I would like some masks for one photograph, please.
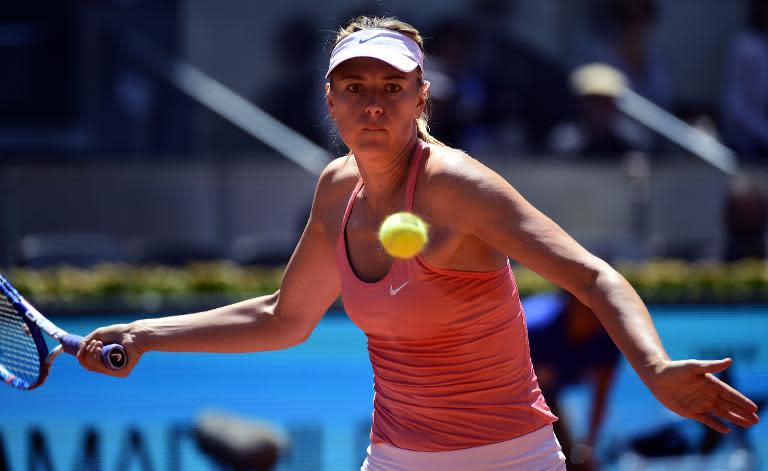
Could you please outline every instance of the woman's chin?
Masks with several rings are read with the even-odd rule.
[[[380,131],[376,131],[374,132],[366,132],[365,135],[359,136],[355,141],[354,146],[362,151],[384,150],[391,147],[391,142],[389,142],[387,133]]]

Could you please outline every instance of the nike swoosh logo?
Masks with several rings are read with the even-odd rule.
[[[410,279],[406,281],[403,284],[396,288],[393,288],[391,284],[390,286],[390,295],[393,296],[395,295],[405,287],[410,281]]]
[[[360,38],[358,43],[361,44],[367,42],[376,37],[377,36],[373,36],[365,38]]]

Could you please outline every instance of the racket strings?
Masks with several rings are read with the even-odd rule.
[[[37,380],[41,368],[40,357],[34,339],[30,334],[23,319],[11,302],[6,298],[5,294],[0,293],[0,365],[19,378],[32,384]]]

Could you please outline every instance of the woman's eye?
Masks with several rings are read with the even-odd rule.
[[[362,86],[363,85],[354,83],[347,86],[347,91],[354,94],[359,93],[362,91]]]
[[[401,91],[402,87],[400,85],[394,84],[389,84],[385,87],[385,91],[388,93],[396,93],[400,91]]]

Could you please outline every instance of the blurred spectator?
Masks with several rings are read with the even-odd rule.
[[[206,411],[199,416],[194,426],[194,436],[199,449],[220,465],[220,469],[264,471],[272,470],[280,457],[289,449],[290,441],[283,431],[274,424],[266,422],[249,420],[229,413],[216,411]]]
[[[725,240],[724,260],[730,262],[748,258],[766,259],[766,245],[765,238],[768,225],[768,201],[764,193],[752,182],[745,178],[741,177],[733,180],[729,187],[724,206]]]
[[[768,157],[768,0],[753,0],[751,8],[750,29],[738,34],[731,45],[723,104],[723,130],[726,141],[740,156],[748,158]]]
[[[553,425],[568,460],[567,466],[570,471],[594,470],[595,461],[592,457],[603,421],[609,393],[620,356],[619,352],[593,312],[566,291],[532,296],[522,301],[529,333],[531,356],[540,386],[550,407],[560,420]],[[592,388],[592,396],[589,425],[586,435],[574,430],[568,422],[568,414],[561,402],[561,394],[566,387],[587,382]],[[575,443],[576,437],[581,443]]]
[[[274,117],[294,130],[317,143],[325,144],[327,138],[321,126],[325,109],[322,74],[320,73],[318,44],[319,30],[310,17],[296,15],[277,25],[274,37],[274,54],[273,63],[276,68],[275,78],[258,93],[255,102]]]
[[[622,73],[612,67],[601,64],[588,64],[577,69],[571,76],[571,83],[576,94],[580,99],[580,113],[574,121],[561,123],[553,130],[548,140],[548,150],[560,155],[583,155],[589,157],[617,159],[631,151],[651,149],[654,137],[638,124],[621,114],[615,102],[616,97],[620,95],[627,86],[627,80]]]
[[[490,142],[485,144],[508,152],[537,151],[542,149],[551,130],[557,123],[568,119],[574,115],[575,108],[572,94],[568,90],[567,70],[557,59],[549,57],[515,34],[509,25],[516,12],[516,0],[469,0],[467,16],[471,21],[475,47],[472,53],[488,87],[488,98],[485,120],[493,130]]]
[[[102,263],[118,263],[128,261],[127,253],[120,240],[115,236],[107,233],[66,231],[62,232],[52,232],[29,233],[20,240],[17,257],[15,263],[26,267],[35,268],[54,267],[64,265],[86,268],[95,266]]]
[[[0,434],[0,471],[8,471],[10,468],[9,460],[8,456],[5,451],[5,442],[4,438],[2,434]]]
[[[191,102],[171,84],[166,82],[158,71],[147,64],[157,59],[157,51],[174,56],[179,52],[181,45],[179,30],[181,25],[178,3],[174,1],[128,0],[112,0],[98,3],[84,3],[83,7],[98,19],[98,26],[93,33],[93,54],[98,62],[100,94],[95,126],[98,131],[98,149],[110,153],[127,153],[141,157],[149,153],[153,155],[172,155],[188,151],[195,146],[194,134],[190,130],[193,126]]]
[[[427,78],[430,82],[431,111],[430,127],[433,134],[450,145],[470,150],[476,141],[487,137],[488,129],[484,114],[488,104],[488,91],[486,82],[477,69],[473,61],[474,47],[474,38],[471,24],[460,18],[452,18],[441,21],[433,28],[431,40],[428,44],[428,60],[425,65]]]
[[[29,432],[29,447],[31,452],[27,454],[27,469],[32,470],[39,470],[50,471],[54,469],[53,462],[47,441],[45,436],[39,427],[33,427]]]
[[[606,15],[595,27],[597,34],[602,35],[603,39],[598,41],[590,55],[589,61],[603,62],[620,70],[627,78],[630,86],[636,92],[660,106],[665,107],[669,106],[669,88],[667,75],[657,54],[651,47],[652,32],[658,16],[658,8],[655,0],[592,0],[593,15],[602,12]]]
[[[71,0],[48,2],[43,6],[38,2],[5,2],[0,18],[0,97],[0,126],[59,127],[71,126],[76,118],[77,103],[69,94],[76,84],[77,64],[76,60],[77,40],[76,24],[71,18],[76,10],[76,3]]]
[[[333,39],[336,33],[335,29],[342,25],[346,25],[354,18],[361,16],[391,16],[384,4],[381,0],[359,0],[358,2],[343,10],[329,26],[331,29],[331,33],[328,38],[329,48],[326,52],[326,57],[329,56],[333,47]],[[418,24],[413,23],[416,27]]]

